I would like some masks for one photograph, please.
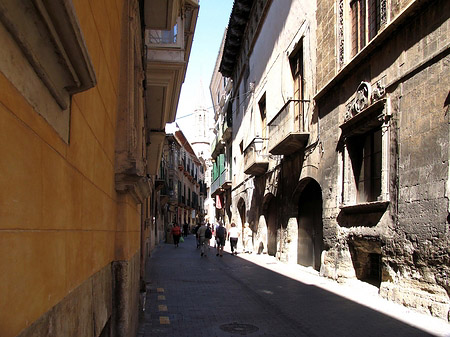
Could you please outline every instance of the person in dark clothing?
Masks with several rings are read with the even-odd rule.
[[[216,234],[215,239],[216,237],[217,252],[216,256],[223,256],[223,250],[225,243],[225,241],[227,234],[226,228],[224,227],[222,223],[220,223],[216,230]]]
[[[183,236],[186,237],[188,236],[189,225],[186,223],[184,223],[183,228]]]
[[[196,236],[197,248],[201,247],[200,246],[200,242],[199,240],[198,229],[199,229],[201,225],[198,223],[194,229],[193,231]]]

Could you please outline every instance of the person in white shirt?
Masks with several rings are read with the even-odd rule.
[[[208,241],[205,237],[205,232],[206,234],[207,226],[204,224],[206,223],[202,223],[197,232],[201,249],[201,256],[208,256],[206,255],[207,253],[206,246]]]
[[[240,234],[240,233],[235,223],[231,223],[231,227],[228,233],[228,238],[230,241],[232,255],[237,255],[237,245]]]
[[[250,228],[248,223],[246,222],[244,225],[243,238],[243,242],[244,252],[247,253],[252,253],[252,231]]]

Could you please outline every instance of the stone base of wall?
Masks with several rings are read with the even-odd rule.
[[[380,287],[380,295],[389,300],[396,302],[424,313],[450,321],[450,299],[445,289],[439,285],[425,282],[421,282],[418,280],[401,278],[397,276],[393,279],[391,275],[391,281],[382,281]],[[345,279],[356,279],[355,270],[353,266],[350,252],[346,249],[332,249],[322,253],[322,261],[320,275],[326,277],[339,281]]]
[[[18,337],[39,337],[43,336],[50,337],[132,337],[136,336],[138,325],[140,265],[139,251],[128,261],[116,261],[108,265],[87,279],[50,310],[43,315],[28,328],[21,332]]]
[[[63,336],[68,337],[72,337],[86,336],[84,337],[110,336],[109,332],[112,309],[112,279],[111,264],[109,264],[90,277],[70,293],[64,299],[43,315],[29,327],[19,334],[20,337],[58,337]],[[31,297],[29,301],[34,301]]]
[[[321,264],[320,275],[326,277],[336,280],[340,278],[345,278],[352,279],[356,278],[355,270],[354,269],[351,258],[351,255],[348,249],[334,249],[327,251],[323,251],[321,257]]]
[[[389,282],[381,282],[380,295],[385,298],[401,304],[408,307],[411,307],[419,311],[450,321],[450,300],[446,291],[438,285],[421,282],[417,280],[404,279],[395,283]]]
[[[140,255],[138,251],[129,261],[113,261],[112,266],[114,281],[113,314],[112,316],[113,324],[112,323],[114,334],[111,336],[124,337],[132,337],[136,336],[139,320],[139,308],[140,298],[139,294],[140,284]]]

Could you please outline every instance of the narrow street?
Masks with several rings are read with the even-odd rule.
[[[207,257],[200,257],[200,250],[196,248],[195,237],[191,234],[178,248],[168,244],[161,244],[148,260],[146,280],[147,288],[145,311],[142,315],[137,337],[162,336],[279,336],[409,336],[450,336],[449,327],[444,321],[414,312],[394,303],[383,300],[376,293],[376,288],[358,282],[351,285],[340,285],[330,280],[320,277],[312,271],[297,265],[293,266],[278,262],[268,255],[242,254],[231,256],[228,241],[223,258],[217,257],[212,246]],[[350,299],[352,296],[369,306],[362,305]],[[402,321],[391,316],[401,317]],[[423,328],[418,329],[410,323]]]

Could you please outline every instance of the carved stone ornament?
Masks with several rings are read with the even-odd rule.
[[[362,83],[358,86],[352,106],[352,111],[353,115],[356,115],[369,106],[371,98],[371,87],[370,83],[366,82],[360,82]]]
[[[345,43],[344,38],[344,2],[343,0],[339,0],[338,15],[338,51],[339,51],[338,55],[339,67],[343,67],[345,61],[344,56],[344,47]]]
[[[377,81],[377,82],[375,85],[375,86],[372,91],[372,100],[375,101],[381,99],[385,94],[385,88],[381,81]]]
[[[353,110],[353,101],[354,103],[353,99],[351,102],[346,105],[346,110],[344,118],[344,121],[347,121],[353,117],[352,108]]]

